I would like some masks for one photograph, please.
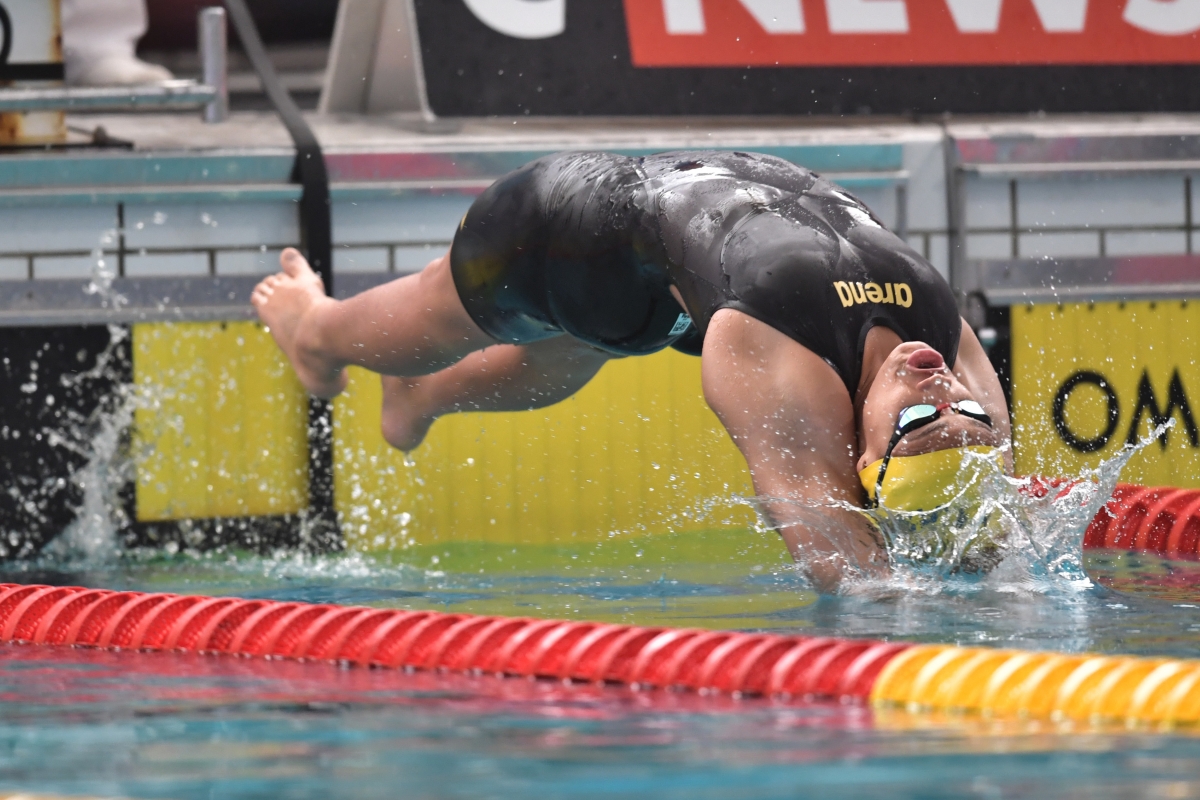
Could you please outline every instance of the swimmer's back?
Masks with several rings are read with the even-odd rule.
[[[831,363],[853,395],[861,366],[861,349],[867,331],[878,323],[894,329],[904,340],[924,340],[954,364],[961,325],[950,289],[925,260],[882,225],[859,200],[810,171],[779,158],[758,154],[716,151],[680,151],[638,159],[603,153],[563,153],[539,159],[504,177],[482,194],[465,217],[450,252],[455,279],[466,309],[484,330],[503,342],[528,342],[564,331],[595,346],[621,354],[646,354],[672,344],[697,354],[712,315],[721,308],[738,309],[780,330]],[[675,284],[692,314],[691,327],[668,291]]]
[[[659,232],[671,263],[669,269],[702,338],[715,311],[733,307],[772,326],[821,356],[836,370],[852,396],[859,384],[865,335],[878,324],[892,329],[905,341],[923,341],[942,353],[948,364],[954,365],[962,326],[952,291],[930,263],[882,224],[860,200],[817,174],[780,158],[752,153],[694,151],[662,154],[643,160],[658,212]]]

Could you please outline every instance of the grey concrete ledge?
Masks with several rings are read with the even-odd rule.
[[[255,319],[256,315],[249,301],[251,290],[263,276],[195,277],[116,278],[103,287],[88,279],[0,281],[0,327],[62,326],[167,321],[230,321]],[[348,273],[336,277],[336,296],[345,298],[400,276],[387,273]]]

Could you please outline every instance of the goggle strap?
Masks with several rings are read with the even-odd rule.
[[[911,420],[896,429],[885,452],[877,477],[875,495],[871,500],[871,508],[879,507],[887,467],[891,460],[893,451],[902,437],[912,430],[919,428],[936,420],[948,409],[960,414],[992,426],[992,420],[985,412],[977,413],[962,409],[961,401],[934,405],[934,413]]]
[[[881,499],[882,488],[888,465],[892,457],[892,453],[899,441],[907,432],[908,426],[904,426],[895,432],[887,448],[878,473],[874,498],[871,498],[871,508],[879,507]]]

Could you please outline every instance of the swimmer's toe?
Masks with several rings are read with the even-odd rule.
[[[311,268],[308,266],[307,262],[298,250],[289,247],[284,249],[281,254],[280,259],[281,266],[285,274],[291,277],[299,277],[307,272],[311,272]]]

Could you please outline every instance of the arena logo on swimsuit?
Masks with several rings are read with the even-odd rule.
[[[633,64],[639,67],[720,66],[839,66],[1200,63],[1200,0],[624,0]]]
[[[906,283],[886,284],[837,281],[832,284],[838,295],[843,307],[850,307],[857,304],[874,303],[895,304],[905,308],[911,307],[913,303],[913,294],[910,286]]]

